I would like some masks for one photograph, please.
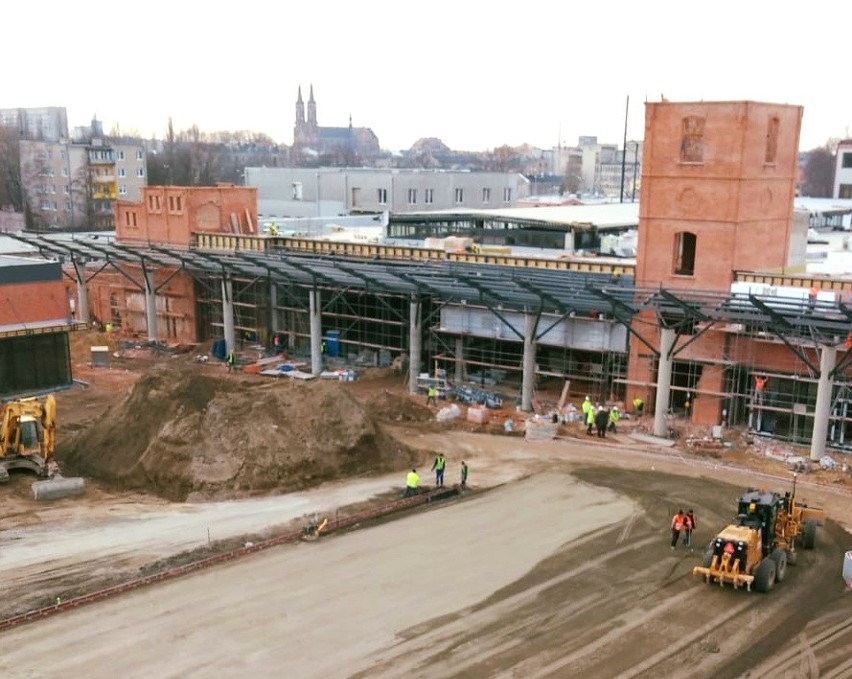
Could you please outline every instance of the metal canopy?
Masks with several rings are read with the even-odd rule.
[[[142,244],[117,244],[104,238],[31,235],[12,236],[54,257],[65,255],[88,262],[134,262],[179,268],[193,274],[269,277],[274,281],[291,284],[361,290],[373,293],[434,296],[446,302],[464,302],[510,311],[582,315],[602,313],[627,325],[634,314],[650,310],[668,327],[677,327],[681,334],[693,334],[701,324],[741,324],[746,332],[769,331],[784,339],[833,344],[843,341],[852,329],[852,313],[843,303],[779,297],[690,290],[635,287],[631,277],[599,273],[541,269],[448,261],[422,262],[374,260],[281,252],[227,252]]]

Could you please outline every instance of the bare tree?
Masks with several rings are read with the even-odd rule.
[[[835,153],[832,149],[832,142],[828,141],[824,146],[808,151],[803,170],[804,177],[801,188],[801,193],[806,196],[813,197],[831,197],[833,191],[835,163]]]

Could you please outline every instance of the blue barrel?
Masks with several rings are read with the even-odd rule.
[[[226,359],[227,350],[226,339],[217,339],[212,343],[211,350],[211,354],[216,358],[222,360]]]
[[[338,357],[340,354],[340,331],[328,331],[325,336],[324,340],[326,343],[326,354],[331,357]]]

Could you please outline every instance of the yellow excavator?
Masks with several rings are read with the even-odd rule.
[[[66,478],[61,476],[54,456],[56,441],[56,402],[52,394],[43,399],[29,398],[8,401],[2,404],[0,422],[0,483],[9,482],[9,471],[19,469],[29,471],[44,479],[32,484],[35,500],[49,500],[78,495],[85,491],[85,481],[81,478]]]

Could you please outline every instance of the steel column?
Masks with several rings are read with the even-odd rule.
[[[224,338],[226,343],[226,354],[236,349],[236,342],[233,303],[233,285],[229,275],[223,275],[222,282],[223,325]]]
[[[660,347],[658,365],[657,386],[655,404],[653,434],[659,437],[668,437],[668,431],[666,419],[670,394],[672,366],[673,361],[671,352],[676,340],[676,333],[674,329],[668,328],[661,328]]]
[[[522,377],[521,410],[527,412],[532,411],[532,402],[534,382],[536,358],[536,348],[535,333],[537,318],[535,314],[527,312],[524,317],[525,321],[524,328],[523,371]]]
[[[422,342],[422,332],[421,305],[418,296],[413,294],[410,301],[409,328],[409,393],[413,394],[417,393],[417,378],[419,374],[421,362]]]
[[[829,418],[832,400],[833,382],[831,375],[836,362],[836,346],[826,346],[821,347],[820,360],[820,373],[814,417],[810,456],[811,460],[818,461],[824,456],[828,432]]]
[[[319,288],[313,287],[309,292],[309,310],[310,332],[311,366],[311,373],[317,377],[322,371],[323,367],[322,344],[321,296]]]

